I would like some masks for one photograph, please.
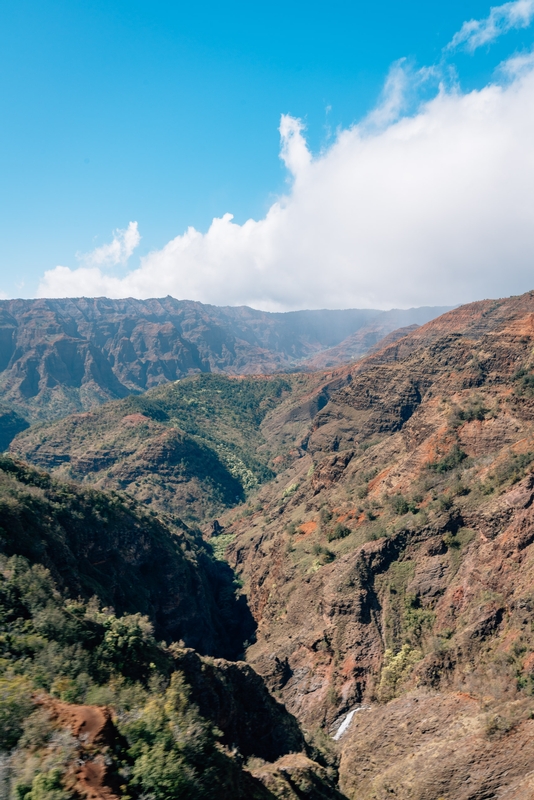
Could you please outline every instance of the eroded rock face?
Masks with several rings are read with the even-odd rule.
[[[383,706],[374,705],[356,714],[349,730],[342,741],[340,787],[349,796],[364,800],[387,800],[390,796],[420,800],[471,800],[488,797],[511,797],[524,800],[532,797],[534,764],[532,741],[534,733],[534,721],[528,718],[529,709],[525,700],[488,709],[480,699],[464,692],[432,693],[421,691],[413,691]]]
[[[231,566],[239,573],[257,627],[256,641],[247,648],[247,662],[294,717],[309,730],[335,735],[348,714],[355,712],[338,738],[342,792],[349,798],[483,799],[491,797],[530,797],[532,764],[531,748],[534,681],[534,393],[534,295],[477,304],[458,309],[390,344],[357,364],[311,377],[292,376],[292,391],[263,417],[254,433],[278,473],[243,506],[206,520],[206,536],[223,549]],[[251,771],[274,796],[298,797],[302,786],[332,798],[338,789],[315,786],[307,752],[283,753],[269,728],[269,701],[256,701],[252,712],[237,701],[257,679],[243,667],[204,663],[187,653],[183,656],[204,704],[227,729],[228,742],[246,742],[251,726],[263,731],[270,762],[251,766]],[[148,423],[131,411],[120,419],[128,432]],[[52,444],[41,430],[39,449],[53,456]],[[157,448],[162,428],[146,447]]]
[[[341,790],[353,798],[476,798],[508,796],[529,797],[531,692],[534,672],[534,546],[534,405],[532,361],[534,298],[531,294],[498,303],[482,303],[444,316],[422,328],[339,374],[345,377],[311,421],[299,459],[261,491],[245,517],[227,513],[220,522],[235,537],[226,551],[230,562],[243,578],[258,628],[257,642],[248,649],[247,657],[293,714],[307,725],[335,732],[349,711],[370,705],[371,710],[357,713],[339,745],[342,756]],[[418,738],[409,736],[399,720],[409,706]],[[425,719],[435,720],[425,733]],[[389,708],[394,722],[388,733]]]
[[[184,675],[192,690],[192,694],[202,716],[211,720],[223,733],[223,743],[230,748],[237,748],[246,759],[253,756],[272,762],[290,753],[303,753],[310,755],[309,749],[297,721],[268,691],[262,679],[249,664],[242,662],[232,662],[221,659],[207,660],[200,657],[194,650],[176,651],[175,665]]]

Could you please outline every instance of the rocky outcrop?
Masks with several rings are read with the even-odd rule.
[[[220,734],[220,746],[228,759],[227,768],[233,775],[232,786],[220,785],[216,796],[230,800],[344,800],[336,785],[337,772],[315,760],[295,719],[269,695],[260,677],[247,665],[241,662],[233,663],[218,659],[214,661],[200,658],[194,651],[174,649],[176,666],[184,676],[189,690],[188,702],[194,704],[202,718],[216,724]],[[117,728],[111,708],[68,703],[41,693],[35,702],[45,713],[57,737],[63,730],[71,733],[70,756],[63,780],[66,787],[78,796],[95,800],[118,800],[124,794],[124,765],[128,763],[128,743]]]
[[[297,721],[285,708],[272,697],[259,675],[245,662],[231,662],[223,659],[203,660],[194,650],[174,650],[176,667],[183,673],[192,691],[192,697],[202,715],[213,722],[223,733],[223,743],[230,748],[237,748],[246,759],[253,756],[272,762],[287,754],[302,752],[310,756],[309,750]]]

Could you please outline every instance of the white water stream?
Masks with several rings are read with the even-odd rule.
[[[343,720],[335,733],[332,738],[337,742],[341,737],[349,728],[355,714],[359,711],[366,710],[370,710],[370,706],[359,706],[350,711]]]

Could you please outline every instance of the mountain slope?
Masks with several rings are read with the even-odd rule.
[[[87,602],[59,590],[66,581],[55,581],[50,571],[20,555],[0,556],[0,789],[3,797],[51,800],[118,800],[121,796],[136,800],[150,796],[168,800],[207,800],[342,799],[334,784],[335,771],[327,768],[320,752],[308,746],[295,719],[269,694],[260,677],[246,663],[204,658],[181,644],[157,644],[149,619],[138,612],[120,615],[100,603],[108,597],[109,588],[96,584],[97,595]],[[24,519],[26,539],[12,535],[13,499],[28,512],[42,511],[46,499],[56,505],[55,545],[45,554],[56,576],[64,573],[61,533],[72,543],[72,527],[65,524],[66,510],[74,504],[87,542],[95,537],[94,510],[83,503],[83,494],[71,486],[51,485],[44,475],[4,461],[1,489],[4,532],[3,550],[28,550],[28,538],[37,545],[39,525],[47,543],[51,520],[41,513],[30,520]],[[119,508],[107,531],[125,526]],[[100,497],[100,513],[106,499]],[[62,510],[56,508],[61,494]]]
[[[0,300],[0,391],[3,401],[28,420],[51,419],[92,408],[108,400],[124,397],[199,372],[210,372],[232,374],[264,374],[290,370],[318,352],[334,346],[355,332],[372,324],[374,341],[397,327],[433,318],[445,309],[431,308],[384,312],[374,310],[306,311],[283,313],[260,312],[246,307],[222,308],[168,298],[143,301],[127,299],[4,300]]]
[[[89,599],[96,594],[106,606],[113,607],[119,613],[142,613],[150,618],[158,636],[171,640],[181,639],[204,654],[235,657],[242,652],[244,640],[253,635],[254,626],[243,601],[236,599],[233,575],[226,565],[213,559],[198,535],[176,520],[171,522],[147,513],[132,500],[115,494],[110,495],[60,482],[19,462],[3,457],[0,461],[0,551],[7,556],[17,555],[48,568],[59,588],[74,597]]]
[[[293,394],[301,395],[303,387],[313,386],[316,378],[306,376],[230,378],[217,375],[200,375],[154,389],[141,396],[113,402],[89,412],[33,427],[12,442],[11,452],[68,480],[82,480],[98,487],[123,490],[155,509],[197,521],[216,515],[223,509],[242,501],[250,491],[273,476],[277,467],[275,457],[282,458],[286,451],[283,443],[271,446],[262,432],[263,423],[274,409],[291,404]]]
[[[260,492],[244,513],[228,512],[220,518],[229,561],[241,575],[257,625],[257,642],[247,650],[247,658],[298,719],[334,733],[348,713],[354,711],[340,737],[342,791],[353,798],[442,798],[530,797],[529,773],[534,771],[531,742],[533,714],[534,610],[531,591],[534,580],[534,293],[517,298],[479,303],[452,311],[349,368],[334,373],[340,383],[297,442],[301,457]]]
[[[245,656],[272,692],[307,729],[334,737],[339,759],[340,789],[350,799],[479,800],[531,797],[534,768],[534,595],[534,292],[522,296],[461,307],[380,347],[357,363],[325,372],[268,379],[203,376],[151,391],[134,410],[124,399],[99,410],[97,434],[81,419],[83,436],[76,434],[76,419],[20,433],[12,445],[33,458],[58,458],[59,469],[62,450],[79,458],[122,424],[131,414],[145,417],[147,443],[171,430],[214,449],[222,440],[243,462],[253,457],[259,489],[249,488],[248,501],[221,514],[223,504],[198,507],[198,519],[204,514],[206,538],[239,574],[258,630]],[[271,767],[259,767],[265,785],[277,786]],[[180,655],[192,685],[201,672]],[[164,509],[174,493],[164,488],[154,502]],[[92,468],[88,478],[105,479],[105,467]],[[204,709],[214,704],[214,694],[206,689]],[[290,768],[283,755],[279,770]]]
[[[362,327],[338,344],[307,359],[302,365],[308,370],[317,370],[331,368],[352,362],[407,335],[429,320],[428,309],[420,308],[407,311],[392,311]],[[448,309],[442,308],[441,314]]]

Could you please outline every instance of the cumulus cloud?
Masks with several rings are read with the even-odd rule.
[[[125,265],[139,244],[141,239],[138,229],[138,222],[130,222],[126,229],[118,229],[114,231],[112,242],[101,246],[86,254],[78,254],[78,258],[82,263],[88,267],[111,267],[119,265]]]
[[[501,81],[463,95],[457,87],[441,88],[412,115],[402,117],[406,93],[410,88],[405,64],[393,66],[404,71],[403,76],[395,75],[374,117],[339,133],[331,146],[319,156],[311,157],[302,121],[283,115],[280,126],[281,156],[292,178],[286,195],[274,202],[263,219],[236,224],[231,214],[214,219],[205,234],[192,228],[141,259],[139,266],[120,276],[92,261],[75,270],[60,266],[45,273],[38,294],[45,297],[93,295],[149,297],[169,295],[217,304],[245,304],[269,310],[299,308],[380,307],[453,304],[490,296],[501,296],[526,291],[534,286],[534,60],[524,55],[501,66]]]
[[[462,47],[471,52],[484,45],[489,44],[503,34],[511,30],[528,27],[534,17],[534,0],[516,0],[512,2],[508,2],[502,5],[491,8],[488,17],[482,20],[472,20],[465,22],[459,32],[457,32],[449,44],[448,49],[454,49]]]

